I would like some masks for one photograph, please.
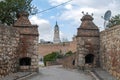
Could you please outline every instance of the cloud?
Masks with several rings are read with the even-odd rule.
[[[87,8],[74,9],[62,12],[64,13],[62,15],[61,13],[60,19],[67,20],[79,20],[80,18],[80,17],[84,16],[80,13],[83,11],[86,13],[87,12],[91,14],[92,13],[97,11],[97,9],[93,8],[89,8],[85,7]]]
[[[102,28],[103,28],[103,24],[104,20],[100,17],[103,16],[104,16],[104,15],[107,10],[111,10],[112,12],[112,16],[117,15],[115,14],[119,14],[120,10],[120,9],[117,9],[120,7],[120,3],[119,5],[120,1],[118,0],[99,0],[101,1],[93,0],[75,0],[71,1],[70,3],[68,3],[62,7],[63,9],[63,11],[61,15],[60,13],[59,19],[63,21],[69,21],[71,20],[73,24],[81,24],[77,22],[79,22],[79,21],[82,17],[83,16],[81,12],[84,11],[85,13],[87,12],[91,15],[92,12],[94,14],[93,18],[94,16],[94,21],[96,25]],[[60,4],[69,0],[49,0],[50,3],[53,7],[53,4],[56,5]]]
[[[60,31],[60,38],[63,43],[64,39],[67,39],[67,35]]]
[[[46,41],[53,41],[54,32],[54,28],[53,30],[52,27],[50,25],[49,21],[44,19],[39,18],[36,16],[32,16],[30,19],[31,23],[33,24],[37,24],[38,26],[38,30],[40,35],[39,36],[39,42],[40,40],[40,39],[44,39]],[[67,37],[64,35],[65,34],[60,31],[60,38],[62,39]]]
[[[72,5],[70,4],[66,5],[65,4],[65,8],[69,10],[73,9],[72,8]]]
[[[53,6],[55,6],[68,1],[69,0],[49,0],[48,2]]]
[[[39,40],[42,39],[44,39],[46,41],[52,41],[53,34],[51,33],[53,32],[50,25],[49,21],[44,19],[39,18],[36,16],[32,16],[30,19],[31,23],[33,24],[37,24],[39,26],[38,29],[40,36],[39,35]]]
[[[50,16],[50,19],[56,19],[56,17],[54,16]]]
[[[48,20],[43,19],[39,18],[36,16],[31,17],[32,23],[38,24],[39,26],[40,38],[43,39],[47,40],[48,42],[49,40],[52,41],[53,39],[53,30],[50,25],[50,23],[54,25],[53,21],[49,21],[52,20],[58,20],[62,23],[58,25],[60,25],[63,24],[62,28],[60,32],[61,40],[64,36],[65,39],[66,35],[69,40],[72,34],[76,34],[77,33],[72,33],[78,30],[77,29],[81,23],[80,19],[82,18],[83,14],[80,12],[84,11],[85,13],[87,12],[91,15],[93,12],[94,16],[93,14],[94,21],[93,21],[101,30],[103,29],[103,25],[104,21],[101,17],[101,16],[105,16],[104,15],[107,10],[111,10],[112,12],[112,16],[119,14],[120,10],[119,8],[120,6],[120,0],[99,0],[101,1],[95,0],[74,0],[70,2],[61,6],[58,8],[54,9],[54,13],[53,10],[49,11],[49,14],[50,16],[42,14],[41,16],[46,17]],[[65,2],[69,0],[47,0],[49,4],[48,6],[55,6]],[[68,30],[69,28],[69,31],[67,31]],[[72,32],[68,32],[71,31],[72,31]],[[66,28],[66,31],[65,30]]]

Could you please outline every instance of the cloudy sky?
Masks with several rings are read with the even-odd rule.
[[[72,1],[66,4],[53,9],[49,10],[45,12],[43,12],[33,16],[30,16],[30,20],[33,24],[37,24],[39,27],[40,39],[44,39],[46,41],[53,41],[53,32],[56,21],[57,21],[60,29],[60,36],[61,40],[65,39],[72,40],[72,37],[77,34],[77,29],[80,25],[81,23],[80,19],[82,18],[83,14],[80,12],[84,11],[85,13],[87,12],[91,15],[93,12],[94,16],[93,14],[94,19],[94,23],[98,26],[100,30],[101,30],[105,29],[103,27],[104,20],[100,17],[103,16],[107,10],[111,10],[112,12],[112,16],[119,14],[120,14],[120,0],[72,0]],[[39,10],[40,11],[42,11],[55,6],[65,2],[69,0],[33,0],[32,4],[36,6]]]

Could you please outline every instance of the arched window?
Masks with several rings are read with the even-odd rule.
[[[88,63],[93,63],[94,59],[94,55],[93,54],[89,54],[85,56],[85,63],[88,64],[86,63],[90,64]]]
[[[31,58],[27,57],[23,57],[25,58],[20,58],[19,61],[19,65],[22,66],[30,66],[31,64]]]

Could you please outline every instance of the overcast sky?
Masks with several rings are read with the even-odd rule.
[[[77,34],[77,29],[80,25],[81,23],[80,19],[82,18],[83,14],[80,12],[84,11],[85,13],[88,12],[91,16],[92,12],[94,14],[93,16],[94,20],[93,22],[98,26],[100,30],[101,30],[105,29],[103,27],[104,20],[100,17],[103,16],[107,10],[111,10],[112,12],[112,16],[119,14],[120,14],[120,0],[74,0],[64,5],[58,7],[54,9],[41,13],[38,14],[33,16],[30,16],[30,20],[33,24],[37,24],[39,27],[40,39],[44,39],[46,41],[53,41],[53,32],[56,21],[57,20],[60,30],[60,35],[61,41],[63,38],[67,38],[68,40],[72,40],[72,37]],[[69,0],[33,0],[32,4],[36,6],[39,10],[40,11],[44,10],[49,8],[60,4]]]

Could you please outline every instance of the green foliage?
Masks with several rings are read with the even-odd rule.
[[[69,56],[73,54],[73,52],[72,51],[68,51],[64,56]]]
[[[37,9],[36,7],[35,7],[31,4],[32,0],[4,0],[6,1],[1,1],[0,4],[0,19],[1,23],[6,24],[8,25],[13,24],[17,17],[16,15],[20,12],[24,11],[30,13],[28,14],[32,15],[36,14],[38,10]]]
[[[57,57],[59,59],[65,57],[61,54],[58,54]]]
[[[46,62],[49,61],[56,61],[56,59],[59,59],[64,57],[65,56],[69,56],[73,54],[72,51],[68,51],[64,56],[58,52],[53,52],[45,56],[44,57],[44,63],[46,66]]]
[[[116,25],[120,25],[120,14],[119,14],[115,16],[110,19],[108,24],[107,25],[108,28],[113,27]]]
[[[44,63],[46,66],[46,61],[56,61],[56,59],[64,57],[58,53],[60,52],[53,52],[45,56],[44,57]]]

